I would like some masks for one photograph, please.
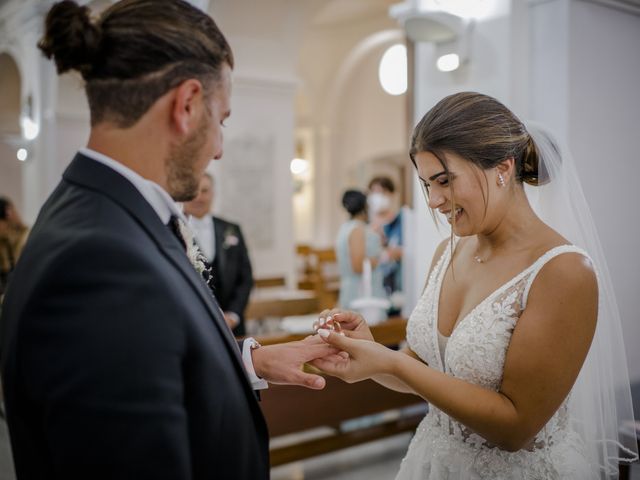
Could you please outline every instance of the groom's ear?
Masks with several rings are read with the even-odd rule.
[[[204,94],[203,87],[200,81],[196,79],[188,79],[179,84],[174,90],[174,96],[170,111],[170,116],[171,130],[180,136],[186,136],[194,130],[198,128],[200,115],[205,107],[204,102]]]

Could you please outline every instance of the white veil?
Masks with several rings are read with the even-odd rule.
[[[535,187],[525,184],[525,190],[532,206],[541,219],[573,243],[587,251],[593,261],[597,273],[599,290],[599,307],[596,331],[589,353],[572,392],[569,404],[571,419],[576,429],[585,440],[592,465],[599,467],[601,479],[618,479],[618,462],[628,462],[638,459],[638,452],[628,374],[620,317],[610,276],[594,222],[592,218],[570,153],[537,124],[527,123],[527,129],[537,148],[540,161],[539,169],[541,181],[545,170],[551,179],[548,183]]]

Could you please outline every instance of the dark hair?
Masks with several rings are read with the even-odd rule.
[[[344,192],[342,199],[342,205],[352,217],[356,215],[365,211],[367,204],[367,199],[366,195],[362,192],[358,190],[348,190]]]
[[[8,211],[7,213],[8,208],[12,205],[12,202],[6,197],[0,197],[0,220],[5,220],[7,219]]]
[[[431,152],[439,159],[448,175],[449,172],[443,154],[447,152],[454,153],[467,160],[484,170],[495,167],[506,159],[513,157],[515,162],[516,181],[535,185],[546,183],[547,179],[539,175],[539,158],[535,143],[520,120],[500,102],[489,96],[473,92],[460,92],[446,97],[436,104],[421,120],[415,128],[411,140],[410,156],[415,166],[415,154],[422,152]]]
[[[372,178],[368,185],[368,189],[371,190],[374,185],[379,185],[383,189],[388,192],[393,193],[395,192],[395,186],[393,182],[389,177],[385,176],[377,176]]]
[[[47,58],[54,58],[59,74],[73,69],[79,71],[86,83],[85,88],[90,108],[92,125],[108,120],[123,128],[134,125],[159,97],[189,78],[200,79],[207,94],[220,77],[221,68],[226,64],[233,68],[233,54],[225,38],[211,17],[183,0],[122,0],[104,11],[97,20],[93,21],[88,8],[69,0],[54,4],[46,17],[44,35],[37,45]]]

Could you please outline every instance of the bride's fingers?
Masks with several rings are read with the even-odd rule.
[[[321,360],[332,363],[343,363],[347,361],[348,361],[349,357],[340,354],[345,353],[347,352],[339,352],[339,353],[327,355],[323,357],[321,357]]]
[[[363,318],[358,314],[354,312],[344,311],[340,311],[333,314],[332,317],[334,321],[339,322],[343,330],[353,330],[357,328],[360,324],[365,323]]]
[[[340,375],[348,365],[347,361],[334,362],[323,358],[313,360],[310,364],[324,373],[334,376],[340,376]]]

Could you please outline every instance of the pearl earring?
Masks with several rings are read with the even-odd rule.
[[[505,181],[501,173],[498,173],[498,181],[500,186],[503,187],[505,186]]]

